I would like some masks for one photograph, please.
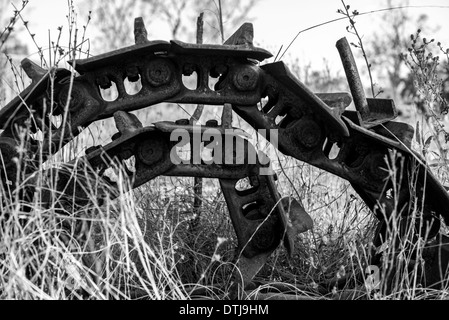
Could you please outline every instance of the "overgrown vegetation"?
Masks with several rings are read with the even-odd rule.
[[[225,299],[229,297],[235,255],[236,239],[223,196],[215,180],[204,179],[201,213],[198,220],[194,208],[193,178],[160,177],[133,191],[121,167],[114,170],[120,189],[115,199],[108,198],[108,185],[98,177],[90,174],[88,180],[82,166],[68,166],[65,162],[82,154],[88,146],[106,143],[113,133],[113,124],[108,120],[93,125],[60,152],[33,175],[20,180],[17,190],[2,189],[0,195],[0,299],[186,299],[202,297]],[[300,198],[315,224],[314,229],[297,237],[293,256],[289,259],[283,246],[277,249],[255,280],[261,286],[246,293],[248,299],[261,298],[282,293],[310,299],[448,299],[449,288],[425,288],[421,284],[425,256],[431,248],[425,247],[427,234],[419,234],[417,241],[413,225],[399,237],[400,211],[395,210],[384,248],[374,248],[372,241],[378,221],[347,182],[335,176],[281,154],[265,143],[242,120],[234,119],[236,126],[242,127],[255,137],[254,145],[276,156],[272,163],[278,175],[277,185],[282,194]],[[416,126],[416,149],[425,157],[434,156],[433,169],[443,183],[447,180],[447,134],[444,124],[447,104],[441,72],[448,72],[448,62],[441,63],[431,48],[436,41],[427,41],[419,31],[412,36],[408,55],[402,55],[410,69],[416,94],[416,113],[425,117]],[[97,12],[87,15],[81,32],[77,26],[77,15],[73,3],[69,0],[68,17],[69,39],[67,44],[61,44],[60,32],[55,41],[49,39],[49,47],[45,49],[36,44],[43,65],[48,68],[62,64],[65,59],[85,57],[90,48],[87,27]],[[86,206],[74,205],[70,198],[53,190],[57,177],[64,174],[81,179]],[[146,112],[144,122],[182,118],[186,114],[173,105],[159,105]],[[13,12],[13,17],[0,38],[6,40],[19,18],[32,38],[33,34],[27,25],[27,19],[20,9]],[[380,254],[382,269],[375,280],[369,271],[373,250]],[[179,25],[180,11],[154,8],[173,17],[173,37],[184,30]],[[350,22],[350,31],[354,31],[354,20],[359,14],[344,3],[344,11],[340,10]],[[201,120],[218,117],[220,108],[206,108]],[[362,49],[368,69],[370,57],[364,49],[361,35],[356,31],[358,49]],[[10,59],[18,89],[24,79]],[[397,169],[393,165],[388,168],[391,181],[396,181]],[[448,52],[439,41],[435,48],[448,59]],[[24,202],[22,192],[31,186],[33,193]],[[328,80],[326,89],[340,86]],[[415,208],[416,219],[422,214],[422,208]],[[107,14],[110,8],[105,5],[100,16]],[[392,153],[390,163],[396,163],[397,154]],[[25,177],[24,168],[19,168],[21,179]],[[126,16],[126,23],[130,25],[131,17]],[[27,143],[23,132],[23,149]],[[441,233],[448,233],[443,226]]]

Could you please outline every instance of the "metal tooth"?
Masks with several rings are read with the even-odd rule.
[[[26,58],[21,61],[21,66],[27,75],[32,81],[32,82],[36,82],[40,80],[47,72],[47,70],[42,68],[38,65],[29,59],[27,58]]]
[[[150,41],[148,39],[147,36],[148,34],[142,17],[136,17],[134,21],[134,30],[135,44],[142,44]]]
[[[190,119],[179,119],[175,121],[175,124],[178,125],[188,125],[190,123],[189,120]]]
[[[285,217],[287,218],[284,222],[284,226],[286,233],[284,240],[284,244],[290,256],[293,253],[295,240],[296,235],[307,231],[313,229],[313,221],[309,214],[305,210],[300,202],[294,198],[290,197],[285,197],[281,199],[281,204],[286,214]]]
[[[115,123],[118,130],[122,135],[126,135],[128,133],[133,132],[143,127],[142,123],[139,120],[134,114],[132,114],[122,111],[119,111],[115,112],[113,116],[114,116]]]
[[[340,117],[348,106],[350,105],[352,101],[352,97],[349,93],[345,92],[335,92],[333,93],[316,93],[316,96],[320,99],[327,105],[334,110],[335,110],[336,114]]]
[[[254,33],[253,26],[251,23],[244,23],[235,33],[224,42],[224,45],[241,45],[253,47],[253,37]]]

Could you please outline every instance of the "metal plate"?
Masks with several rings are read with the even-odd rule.
[[[447,224],[449,223],[449,213],[446,208],[449,208],[449,195],[445,188],[440,183],[427,166],[424,159],[420,155],[409,148],[402,143],[380,135],[370,130],[361,127],[355,124],[346,117],[343,116],[343,118],[350,128],[367,138],[373,140],[386,146],[387,147],[399,150],[404,153],[416,159],[421,170],[419,170],[419,179],[422,183],[421,188],[424,188],[426,197],[425,201],[432,205],[436,212],[442,216]]]
[[[157,52],[167,52],[170,47],[170,43],[166,41],[159,40],[155,41],[150,41],[146,43],[138,44],[130,46],[106,53],[85,59],[80,59],[69,61],[69,64],[75,67],[76,71],[81,74],[93,69],[112,65],[118,63],[122,63],[126,60],[133,60],[139,57],[153,54]]]
[[[267,50],[255,47],[251,47],[238,45],[225,45],[203,44],[194,44],[186,43],[176,40],[171,40],[172,45],[169,51],[177,54],[196,55],[202,56],[203,55],[211,56],[212,55],[216,55],[237,57],[250,58],[255,59],[259,61],[272,57],[272,54]]]
[[[349,132],[344,122],[339,118],[338,109],[332,109],[327,105],[316,95],[295,77],[282,61],[264,65],[260,67],[287,88],[294,94],[305,100],[306,102],[310,103],[310,108],[312,108],[314,112],[318,113],[325,123],[342,136],[349,136]]]

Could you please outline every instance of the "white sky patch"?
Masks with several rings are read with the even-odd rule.
[[[250,14],[254,18],[255,44],[270,51],[275,55],[282,45],[284,50],[299,31],[342,16],[335,11],[343,6],[340,0],[260,0]],[[347,19],[329,24],[301,33],[289,49],[283,60],[293,61],[297,59],[300,64],[305,65],[311,63],[314,70],[322,67],[324,57],[328,62],[332,71],[341,69],[341,62],[335,46],[336,41],[345,36],[351,41],[357,41],[346,32]],[[58,26],[62,25],[67,32],[67,1],[61,0],[31,0],[23,14],[36,38],[37,43],[44,47],[48,47],[48,35],[50,30],[52,39],[56,39]],[[409,8],[408,13],[416,18],[421,14],[426,14],[429,18],[428,25],[430,29],[428,33],[424,30],[424,34],[442,42],[443,46],[449,47],[449,8],[429,8]],[[375,32],[382,30],[382,12],[361,16],[356,18],[358,31],[367,39]],[[346,0],[345,3],[351,5],[351,11],[355,9],[361,13],[386,8],[386,1]],[[409,0],[409,6],[449,6],[449,0]],[[166,28],[156,28],[152,25],[152,34],[158,33],[153,40],[170,40],[170,34]],[[78,17],[79,28],[81,29],[86,20],[85,14],[89,8],[79,8],[80,1],[74,0],[75,4],[81,13]],[[38,60],[37,51],[28,34],[23,33],[24,40],[29,44],[31,57]],[[403,0],[392,1],[392,5],[397,6],[403,4]],[[230,36],[233,30],[228,30],[225,25],[225,36]],[[65,33],[61,42],[67,42],[67,37]],[[417,27],[410,30],[410,34],[416,31]],[[438,32],[433,31],[436,27],[441,27]],[[197,27],[192,20],[192,29]],[[222,0],[222,5],[226,6],[226,0]],[[133,16],[128,23],[133,24]],[[90,24],[95,24],[94,17]],[[92,52],[92,54],[98,54],[103,52]],[[129,45],[134,41],[130,39]]]

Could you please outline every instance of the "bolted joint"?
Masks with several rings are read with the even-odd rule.
[[[294,139],[303,147],[308,149],[312,149],[318,146],[322,139],[322,135],[320,126],[313,120],[309,119],[302,118],[295,124],[295,128]]]
[[[169,83],[172,77],[173,73],[172,68],[168,60],[164,59],[157,59],[149,62],[147,69],[146,76],[148,82],[154,87],[158,87]]]
[[[162,140],[158,139],[148,139],[141,143],[138,148],[138,159],[145,164],[149,166],[153,165],[163,158],[164,148],[165,147]]]
[[[137,82],[140,78],[139,71],[137,67],[135,66],[131,66],[126,68],[126,76],[130,82]]]
[[[238,70],[234,75],[233,80],[234,86],[240,91],[250,91],[255,89],[257,85],[259,77],[259,72],[254,67],[250,66],[241,66]]]
[[[103,75],[96,78],[96,83],[100,88],[105,90],[111,87],[112,86],[112,82],[107,75]]]
[[[138,44],[142,44],[148,42],[148,33],[145,27],[145,25],[142,17],[136,17],[134,21],[134,31],[135,43]]]

